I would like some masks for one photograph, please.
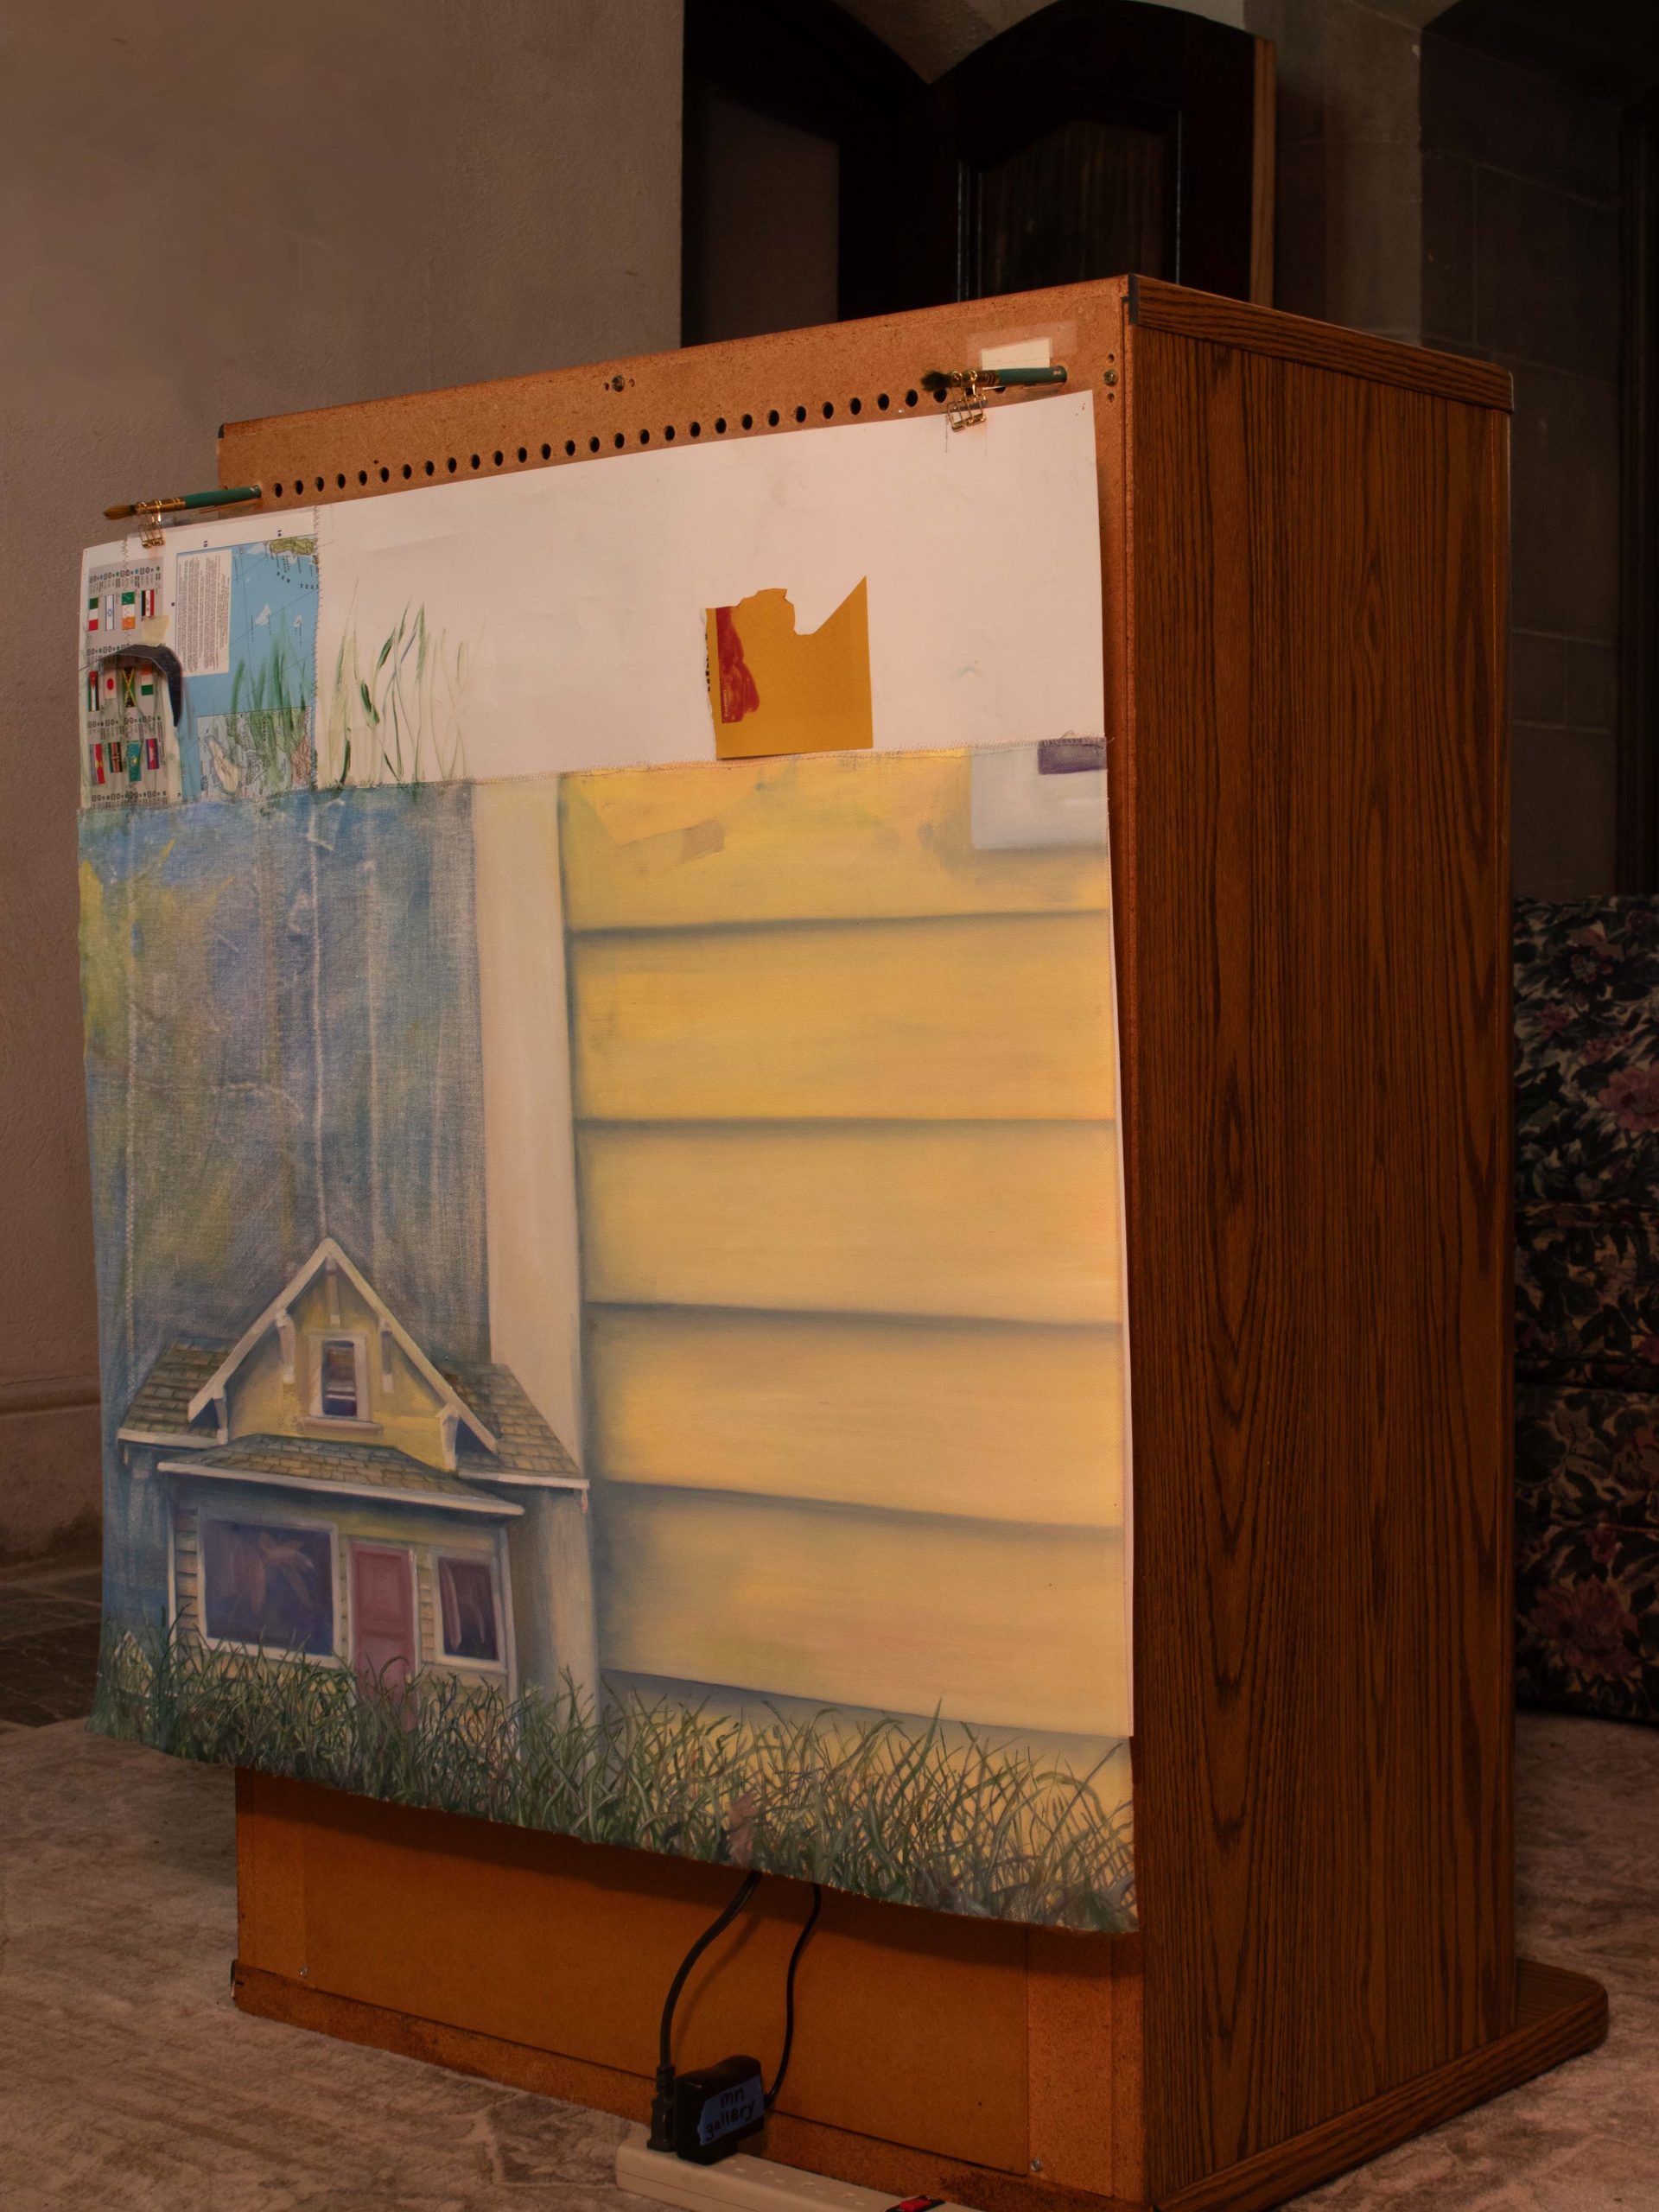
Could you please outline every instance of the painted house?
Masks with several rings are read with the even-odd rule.
[[[118,1434],[134,1476],[168,1486],[168,1619],[178,1633],[226,1653],[289,1653],[353,1667],[361,1680],[394,1686],[423,1669],[515,1694],[525,1684],[553,1693],[566,1677],[589,1692],[595,1679],[586,1478],[509,1370],[495,1363],[438,1363],[416,1342],[337,1242],[327,1237],[233,1344],[176,1342],[162,1351],[129,1407]]]

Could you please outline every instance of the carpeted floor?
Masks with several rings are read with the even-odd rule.
[[[639,2205],[608,2180],[621,2122],[238,2014],[228,1994],[235,1926],[231,1776],[100,1741],[71,1722],[0,1732],[0,2207],[16,2212],[461,2212],[506,2204],[614,2212]],[[1526,1715],[1520,1725],[1522,1948],[1598,1974],[1612,1990],[1612,2034],[1603,2050],[1300,2201],[1336,2212],[1404,2207],[1449,2212],[1659,2212],[1659,1732],[1577,1719]]]

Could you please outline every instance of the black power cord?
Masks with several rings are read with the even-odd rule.
[[[785,1991],[785,2024],[782,2050],[777,2071],[765,2095],[766,2108],[769,2113],[775,2105],[790,2063],[794,2031],[796,1976],[799,1961],[817,1921],[822,1908],[823,1891],[820,1884],[812,1884],[813,1898],[811,1909],[793,1947],[786,1971]]]
[[[694,1965],[706,1949],[727,1929],[752,1897],[761,1878],[758,1872],[747,1872],[731,1901],[689,1948],[669,1987],[661,2018],[658,2055],[648,2148],[672,2152],[675,2148],[673,2124],[675,2075],[671,2052],[673,2017],[677,2004]]]
[[[744,2134],[752,2133],[776,2102],[790,2063],[794,2034],[796,1978],[799,1962],[822,1911],[823,1891],[814,1883],[812,1906],[792,1948],[786,1972],[785,2034],[778,2071],[762,2096],[756,2062],[745,2058],[728,2059],[699,2075],[677,2077],[672,2059],[672,2030],[675,2010],[692,1969],[706,1950],[729,1927],[753,1897],[761,1878],[758,1872],[747,1872],[728,1904],[690,1948],[673,1977],[664,2004],[648,2147],[705,2160],[724,2154]],[[687,2134],[690,2106],[700,2104],[705,2113],[713,2109],[706,2099],[723,2096],[731,2120],[702,2125],[696,2145],[680,2139]]]

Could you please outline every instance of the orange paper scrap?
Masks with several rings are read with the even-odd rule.
[[[718,758],[728,759],[873,747],[867,582],[863,578],[816,631],[798,634],[794,608],[785,588],[763,589],[731,607],[708,609],[709,685]]]

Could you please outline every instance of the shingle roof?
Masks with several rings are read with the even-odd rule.
[[[256,1434],[228,1445],[211,1446],[188,1462],[164,1463],[193,1474],[255,1480],[261,1478],[310,1488],[391,1493],[416,1499],[465,1499],[472,1509],[515,1515],[523,1508],[491,1495],[473,1480],[432,1467],[389,1447],[352,1442]]]
[[[222,1358],[224,1345],[183,1340],[168,1346],[156,1360],[130,1404],[121,1426],[122,1430],[183,1438],[191,1433],[188,1410],[190,1401]]]
[[[510,1370],[497,1363],[480,1363],[445,1366],[439,1371],[499,1441],[499,1455],[487,1453],[464,1433],[458,1440],[458,1464],[484,1473],[491,1467],[579,1478],[579,1471],[568,1451],[540,1414]]]

